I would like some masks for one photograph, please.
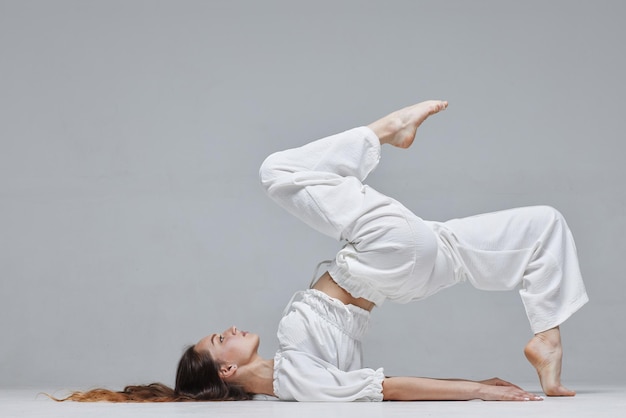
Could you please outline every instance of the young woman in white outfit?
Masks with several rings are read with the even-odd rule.
[[[562,352],[559,325],[588,301],[579,268],[574,241],[565,221],[559,212],[547,206],[521,208],[443,222],[424,221],[398,202],[361,183],[379,162],[382,144],[408,149],[413,142],[417,130],[427,117],[446,109],[446,101],[428,101],[399,110],[371,124],[312,142],[301,147],[276,153],[266,159],[260,170],[261,182],[271,199],[315,229],[346,243],[311,289],[296,293],[286,308],[278,329],[279,348],[273,359],[264,359],[258,355],[259,336],[232,327],[223,332],[209,335],[187,349],[179,363],[175,390],[160,384],[127,387],[121,393],[99,390],[71,395],[68,399],[137,401],[164,400],[227,400],[248,399],[257,394],[273,395],[282,400],[313,401],[448,400],[538,400],[543,399],[499,378],[477,381],[384,376],[383,369],[366,369],[362,363],[361,341],[367,329],[370,312],[386,300],[403,303],[424,298],[459,281],[468,280],[477,288],[488,290],[509,290],[518,287],[534,336],[524,349],[526,356],[537,371],[544,393],[549,396],[574,396],[574,392],[564,387],[560,382]]]

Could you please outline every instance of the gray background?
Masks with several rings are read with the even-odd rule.
[[[425,219],[440,220],[521,205],[550,204],[562,211],[574,232],[591,302],[562,327],[565,348],[565,382],[618,382],[625,375],[624,278],[619,263],[625,254],[626,216],[624,153],[624,3],[617,1],[342,1],[0,1],[0,7],[0,387],[35,386],[62,389],[161,381],[173,385],[175,366],[185,345],[232,324],[262,335],[261,354],[273,356],[276,324],[292,293],[307,286],[317,262],[334,254],[339,244],[306,228],[267,199],[258,184],[257,171],[266,154],[369,122],[397,108],[428,98],[449,99],[450,109],[425,123],[412,150],[385,149],[381,167],[369,178],[369,184],[402,201]],[[375,311],[365,350],[368,366],[384,366],[387,374],[480,378],[496,376],[516,381],[535,381],[534,370],[526,363],[521,350],[531,334],[517,293],[485,293],[462,284],[427,300],[402,306],[388,303]]]

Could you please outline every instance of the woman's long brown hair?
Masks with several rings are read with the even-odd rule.
[[[83,392],[77,391],[64,398],[57,398],[47,395],[57,401],[97,402],[101,401],[110,402],[173,402],[196,401],[223,401],[246,400],[251,399],[253,394],[248,393],[241,387],[224,382],[220,377],[218,372],[219,368],[208,352],[198,352],[191,346],[185,350],[178,364],[175,389],[173,389],[161,383],[154,383],[147,385],[133,385],[127,386],[121,391],[114,391],[102,388],[98,388]]]

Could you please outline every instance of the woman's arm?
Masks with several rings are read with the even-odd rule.
[[[469,400],[473,399],[492,400],[521,401],[542,400],[542,397],[529,393],[518,387],[502,380],[495,378],[480,382],[461,380],[447,380],[413,377],[388,377],[383,380],[383,400],[413,401],[420,400]]]

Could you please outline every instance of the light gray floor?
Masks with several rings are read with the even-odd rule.
[[[28,389],[0,389],[0,418],[24,417],[60,417],[66,418],[81,417],[151,418],[200,417],[236,417],[240,416],[305,418],[310,417],[356,417],[360,418],[379,417],[424,417],[431,416],[444,417],[471,416],[507,418],[524,417],[626,417],[626,384],[609,386],[575,385],[579,395],[573,398],[548,398],[541,402],[527,402],[521,403],[472,401],[468,402],[395,402],[373,403],[298,403],[267,401],[199,403],[137,404],[99,404],[56,403],[39,394],[40,390]]]

